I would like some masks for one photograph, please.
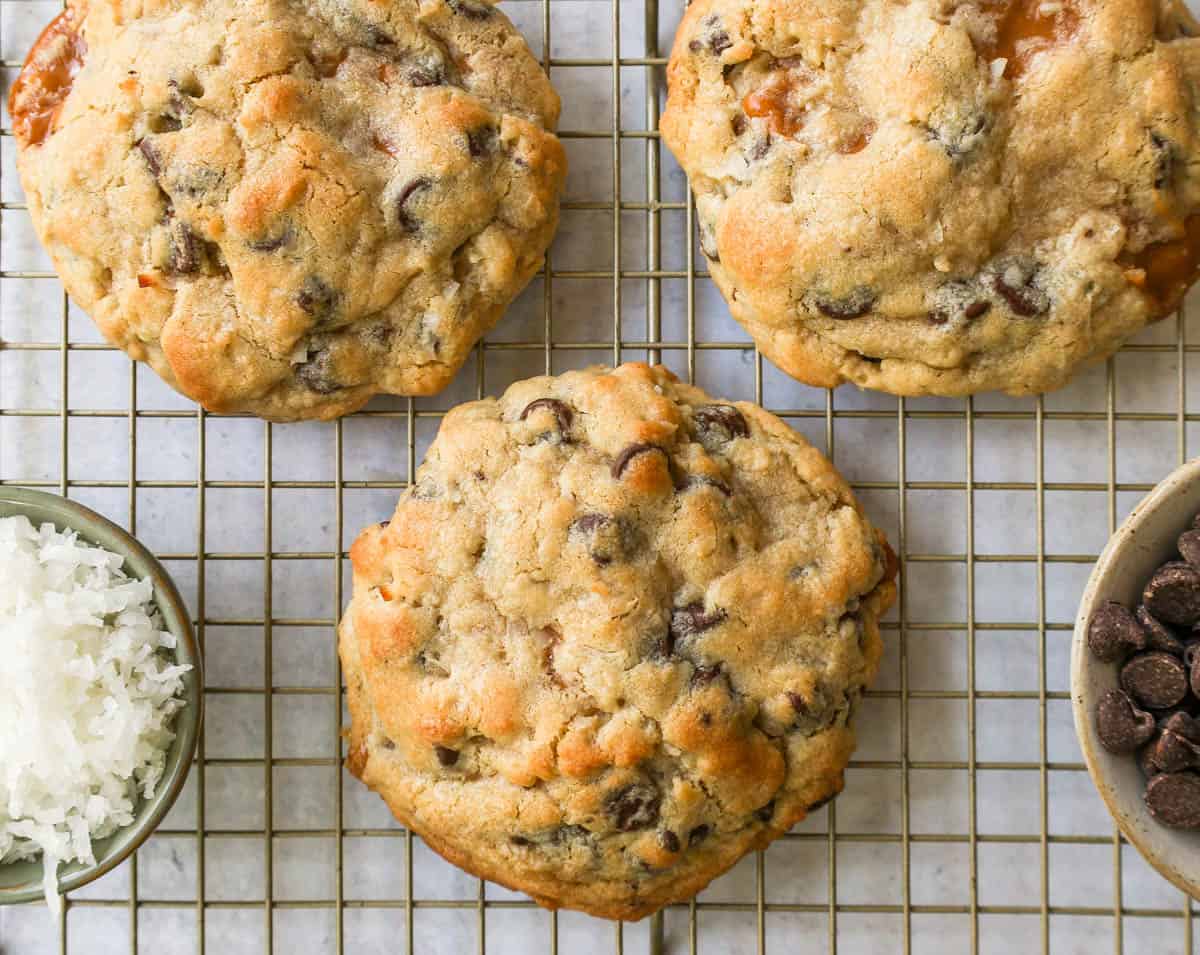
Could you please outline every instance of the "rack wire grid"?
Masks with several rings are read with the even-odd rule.
[[[21,953],[468,952],[973,952],[1197,952],[1196,905],[1155,875],[1115,830],[1088,780],[1071,727],[1066,660],[1076,602],[1098,550],[1132,504],[1196,445],[1196,329],[1185,313],[1161,323],[1062,391],[1036,399],[907,400],[845,388],[828,393],[796,384],[760,358],[703,273],[685,180],[658,139],[666,53],[683,5],[634,0],[511,0],[505,5],[563,94],[563,133],[572,167],[561,232],[542,272],[444,394],[429,400],[383,399],[336,423],[285,425],[204,413],[105,343],[67,300],[32,232],[15,173],[7,113],[0,148],[0,482],[53,489],[120,520],[160,554],[183,588],[207,652],[207,730],[185,793],[158,833],[119,871],[70,896],[57,924],[38,905],[0,909],[0,952]],[[633,358],[660,360],[712,392],[762,402],[831,455],[904,558],[899,600],[887,623],[884,670],[858,715],[860,745],[838,800],[662,918],[627,926],[538,909],[525,897],[473,879],[442,862],[340,768],[344,714],[333,627],[348,593],[347,548],[358,528],[388,515],[447,408],[531,374]],[[56,3],[0,0],[0,48],[6,88]]]

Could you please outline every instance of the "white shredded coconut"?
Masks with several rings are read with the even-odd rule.
[[[187,666],[175,665],[158,651],[173,649],[176,638],[161,628],[149,579],[131,580],[121,571],[122,558],[46,523],[36,529],[24,515],[0,519],[0,864],[43,856],[45,899],[55,915],[61,908],[56,871],[62,862],[94,863],[92,843],[133,822],[137,799],[152,795],[162,775],[167,750],[173,738],[172,717],[185,704],[178,698]]]

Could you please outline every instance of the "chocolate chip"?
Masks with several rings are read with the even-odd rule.
[[[699,475],[687,475],[682,481],[678,488],[681,491],[688,490],[693,488],[710,487],[720,492],[726,497],[732,496],[732,489],[726,484],[716,479],[710,477]]]
[[[444,85],[447,80],[444,70],[438,65],[417,65],[408,70],[406,74],[406,80],[409,85],[420,88]]]
[[[991,286],[1017,316],[1033,317],[1044,313],[1049,310],[1050,304],[1049,296],[1035,284],[1039,271],[1037,266],[1018,260],[1010,260],[1000,265],[990,278]]]
[[[567,825],[560,826],[553,830],[550,836],[550,841],[554,844],[562,844],[568,842],[578,841],[590,837],[591,833],[585,827],[578,825]]]
[[[592,533],[598,529],[612,523],[612,519],[607,515],[596,513],[590,513],[577,518],[571,525],[571,530],[577,530],[583,533]]]
[[[1175,148],[1171,141],[1155,131],[1151,130],[1149,134],[1153,157],[1153,185],[1156,190],[1161,190],[1170,186],[1173,179],[1173,172]]]
[[[722,665],[718,663],[711,665],[699,665],[694,668],[691,678],[691,684],[694,686],[704,686],[710,684],[720,676],[722,672]]]
[[[248,248],[260,252],[272,252],[290,244],[294,237],[294,234],[290,227],[284,229],[276,235],[246,242]]]
[[[1135,612],[1136,621],[1141,627],[1145,637],[1145,649],[1160,650],[1182,656],[1184,649],[1184,645],[1170,629],[1151,614],[1144,604],[1139,604]]]
[[[1173,706],[1180,702],[1189,690],[1183,665],[1179,659],[1163,651],[1151,651],[1136,655],[1123,666],[1120,673],[1120,685],[1137,701],[1144,706],[1154,709],[1161,709]]]
[[[678,641],[683,641],[717,626],[725,620],[727,615],[724,610],[718,609],[706,614],[702,602],[695,602],[680,608],[674,609],[671,614],[669,629],[670,642],[672,649]]]
[[[378,526],[382,529],[386,529],[390,524],[390,520],[385,520],[378,522],[377,526]]]
[[[484,126],[467,132],[466,137],[468,152],[474,158],[482,157],[494,149],[498,134],[494,126]]]
[[[438,745],[434,747],[437,758],[440,764],[444,767],[449,767],[455,765],[458,761],[460,755],[458,751],[444,746]]]
[[[1195,697],[1200,698],[1200,646],[1195,641],[1187,647],[1190,652],[1190,663],[1188,666],[1189,680],[1189,684],[1191,692]]]
[[[701,824],[691,829],[688,835],[688,844],[689,848],[702,842],[708,837],[711,831],[711,827],[707,824]]]
[[[714,450],[738,437],[748,437],[750,433],[746,419],[738,409],[730,405],[711,404],[698,407],[693,410],[693,419],[697,436],[702,444],[709,450]]]
[[[523,836],[517,835],[510,836],[510,843],[516,846],[525,847],[532,845],[531,840]]]
[[[655,452],[663,455],[664,459],[669,459],[666,451],[659,446],[647,443],[638,443],[627,446],[617,457],[611,467],[611,473],[614,478],[619,480],[630,462],[636,457],[643,454]]]
[[[754,811],[753,815],[758,820],[764,822],[768,822],[773,818],[776,802],[777,801],[773,799],[765,805]]]
[[[195,76],[191,75],[180,78],[172,78],[167,81],[168,88],[172,91],[172,99],[182,104],[182,108],[189,111],[194,108],[192,104],[182,99],[187,96],[188,100],[200,98],[204,95],[204,88]]]
[[[587,546],[591,557],[598,566],[607,566],[615,560],[628,560],[641,548],[642,538],[636,526],[626,519],[593,512],[584,514],[571,523],[569,531],[587,538]]]
[[[1148,784],[1145,795],[1146,805],[1152,816],[1162,824],[1173,828],[1190,829],[1200,829],[1200,775],[1189,773],[1163,773],[1152,778]]]
[[[1113,662],[1123,659],[1131,653],[1146,648],[1146,635],[1132,613],[1125,606],[1110,600],[1095,611],[1089,623],[1087,635],[1088,645],[1093,655],[1102,662]]]
[[[418,177],[402,187],[397,195],[394,203],[397,225],[401,231],[408,233],[417,233],[420,229],[420,222],[413,214],[411,206],[415,203],[415,198],[421,193],[429,190],[433,185],[432,180],[426,177]]]
[[[322,322],[331,318],[334,314],[339,297],[338,292],[318,277],[309,275],[304,281],[296,297],[296,302],[299,308],[318,322]]]
[[[656,824],[659,818],[661,801],[661,795],[655,787],[649,784],[640,783],[627,785],[608,794],[605,800],[605,807],[615,826],[619,831],[626,832],[647,828]]]
[[[156,178],[161,174],[162,168],[161,158],[157,149],[149,138],[144,137],[137,142],[137,147],[144,158],[153,176]]]
[[[1161,768],[1154,762],[1154,743],[1152,742],[1142,747],[1138,752],[1137,757],[1138,765],[1143,775],[1146,779],[1150,779],[1162,772]]]
[[[809,297],[812,304],[816,309],[827,317],[839,320],[847,320],[859,318],[870,312],[878,300],[878,294],[872,289],[865,286],[859,286],[844,296],[836,297],[821,293],[812,293]]]
[[[169,254],[167,268],[169,272],[179,275],[190,275],[198,272],[205,266],[208,244],[192,231],[186,223],[173,219],[169,228]]]
[[[328,348],[319,348],[309,360],[296,366],[294,373],[298,381],[311,390],[321,394],[330,394],[342,388],[336,377],[332,356]]]
[[[1097,735],[1105,748],[1114,753],[1131,752],[1149,741],[1156,731],[1156,721],[1152,715],[1136,707],[1128,695],[1120,689],[1113,689],[1103,695],[1097,705],[1096,714]]]
[[[369,45],[376,48],[384,47],[383,48],[395,46],[395,40],[386,32],[380,27],[376,25],[370,25],[367,29]]]
[[[942,282],[933,293],[933,302],[928,317],[932,323],[939,325],[969,321],[981,316],[991,309],[991,304],[982,288],[975,281],[960,278]]]
[[[662,847],[667,851],[671,853],[678,853],[681,848],[680,841],[676,833],[669,829],[659,832],[659,841]]]
[[[180,117],[170,112],[165,112],[151,118],[148,123],[151,132],[158,134],[174,132],[181,130],[183,125]]]
[[[527,404],[520,414],[518,420],[524,421],[531,412],[540,409],[546,409],[552,412],[557,420],[559,435],[565,442],[573,422],[573,413],[570,407],[560,400],[552,398],[539,398]]]
[[[1187,563],[1196,568],[1200,568],[1200,530],[1190,529],[1181,534],[1177,541],[1177,549]]]
[[[1184,712],[1176,712],[1167,718],[1162,725],[1164,730],[1173,732],[1194,743],[1200,744],[1200,721]]]
[[[1152,762],[1163,771],[1169,773],[1200,768],[1200,746],[1180,734],[1168,729],[1163,732],[1154,744]]]
[[[714,54],[718,55],[733,45],[727,31],[723,28],[719,17],[714,14],[705,18],[701,25],[704,36],[704,39],[697,38],[690,41],[688,47],[691,52],[697,53],[706,48]]]
[[[493,9],[489,4],[472,0],[446,0],[447,6],[457,14],[469,19],[482,21],[492,17]]]
[[[741,113],[736,113],[731,120],[731,128],[735,137],[739,137],[745,132],[747,125],[746,116]]]
[[[1143,601],[1147,608],[1154,616],[1167,623],[1182,626],[1190,626],[1200,620],[1200,572],[1189,564],[1181,562],[1174,562],[1163,565],[1155,572],[1145,586],[1143,593]]]

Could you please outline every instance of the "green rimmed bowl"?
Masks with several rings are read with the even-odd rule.
[[[167,814],[183,787],[193,759],[202,722],[204,698],[201,655],[187,608],[166,569],[144,546],[117,525],[80,504],[49,493],[17,487],[0,487],[0,518],[24,514],[35,526],[49,521],[60,530],[73,529],[82,540],[123,556],[125,572],[132,577],[151,579],[155,601],[165,628],[176,637],[175,662],[193,667],[182,679],[185,705],[175,717],[175,737],[168,752],[163,775],[153,796],[140,801],[132,824],[93,844],[94,864],[69,863],[59,867],[59,889],[62,894],[80,888],[115,868],[142,845]],[[0,905],[33,901],[43,896],[41,859],[0,864]]]

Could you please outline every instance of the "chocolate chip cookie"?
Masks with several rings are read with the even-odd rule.
[[[1180,0],[832,0],[694,0],[683,17],[669,65],[669,98],[661,125],[663,138],[688,173],[695,194],[701,244],[715,282],[761,349],[785,371],[810,384],[829,388],[847,381],[900,394],[962,395],[992,388],[1025,395],[1061,386],[1081,364],[1107,356],[1138,329],[1174,310],[1197,275],[1200,240],[1200,31]]]
[[[252,412],[271,419],[326,418],[352,411],[376,393],[425,394],[439,391],[538,268],[556,226],[566,160],[554,130],[560,106],[546,76],[512,24],[486,0],[398,0],[295,4],[261,0],[129,4],[114,0],[73,3],[41,34],[12,90],[10,102],[20,173],[34,224],[69,292],[113,342],[210,410]]]
[[[499,398],[468,403],[451,411],[390,521],[366,529],[353,545],[354,595],[339,628],[350,711],[348,766],[441,855],[477,875],[528,893],[545,906],[574,908],[605,917],[635,919],[695,893],[752,849],[760,848],[839,792],[854,740],[849,720],[883,650],[877,621],[893,600],[896,560],[829,462],[778,419],[753,404],[718,402],[659,368],[632,364],[520,381]]]

